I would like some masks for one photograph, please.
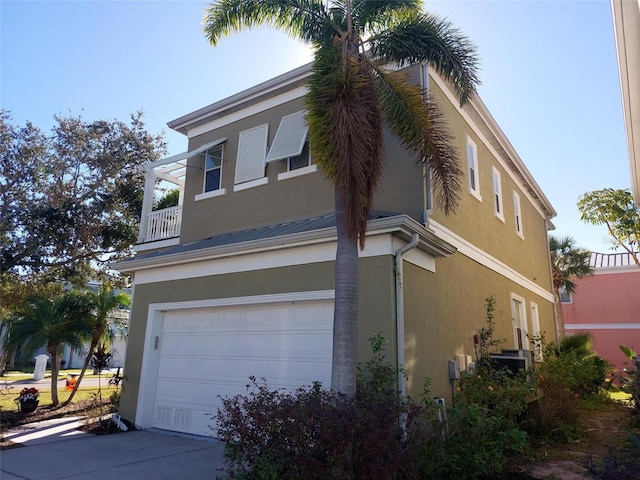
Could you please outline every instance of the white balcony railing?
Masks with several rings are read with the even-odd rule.
[[[182,212],[182,206],[177,206],[152,212],[148,217],[147,230],[145,237],[145,242],[149,242],[159,240],[177,237],[180,235]]]

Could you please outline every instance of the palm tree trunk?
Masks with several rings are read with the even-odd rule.
[[[556,332],[557,340],[558,347],[560,342],[566,335],[561,301],[559,289],[554,287],[555,306],[556,312]]]
[[[78,389],[87,369],[94,351],[96,349],[99,339],[102,334],[99,336],[94,335],[87,355],[85,358],[81,371],[73,388],[68,399],[64,402],[62,406],[68,405],[73,399]]]
[[[59,403],[57,384],[59,369],[58,354],[58,350],[57,346],[49,346],[48,350],[51,357],[51,391],[52,405],[56,407]]]
[[[350,238],[346,231],[344,223],[344,206],[341,196],[336,192],[335,197],[337,240],[337,248],[335,268],[335,291],[332,368],[331,390],[350,396],[355,396],[356,390],[358,309],[359,295],[359,262],[357,238]]]

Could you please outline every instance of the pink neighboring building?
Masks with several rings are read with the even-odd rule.
[[[590,263],[595,275],[576,280],[576,294],[569,296],[562,295],[562,308],[566,332],[569,335],[579,330],[590,330],[594,336],[594,350],[602,357],[607,359],[618,369],[624,368],[626,359],[618,347],[624,345],[632,347],[636,352],[640,352],[640,270],[629,253],[605,254],[592,252]]]

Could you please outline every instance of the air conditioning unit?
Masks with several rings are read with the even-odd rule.
[[[527,361],[527,368],[533,365],[534,359],[533,351],[524,349],[502,349],[500,356],[501,355],[514,356],[519,357],[524,357]]]
[[[528,350],[504,350],[499,354],[495,354],[489,355],[492,363],[496,369],[503,369],[505,368],[514,374],[521,370],[525,370],[532,366],[532,352]]]

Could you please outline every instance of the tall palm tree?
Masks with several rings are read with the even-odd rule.
[[[92,292],[87,294],[92,306],[92,318],[93,326],[91,336],[91,342],[80,373],[68,399],[64,402],[63,406],[69,404],[75,395],[90,363],[93,355],[102,342],[103,348],[107,348],[115,333],[111,330],[109,321],[111,312],[120,307],[129,305],[130,299],[129,295],[125,293],[115,293],[110,285],[103,285],[98,292]]]
[[[87,300],[86,296],[71,292],[66,292],[58,296],[53,297],[36,294],[26,299],[10,319],[6,345],[8,350],[21,347],[23,351],[30,354],[44,346],[51,359],[51,390],[52,402],[54,406],[59,404],[57,385],[57,379],[59,371],[60,356],[66,343],[75,348],[80,348],[85,339],[89,337],[93,326],[91,315],[91,304]]]
[[[575,246],[575,239],[569,236],[559,238],[549,235],[549,245],[552,267],[552,273],[557,323],[557,331],[558,341],[561,341],[565,336],[565,329],[560,297],[560,290],[563,289],[566,293],[571,294],[575,293],[576,285],[573,280],[592,275],[593,271],[589,264],[590,251]]]
[[[384,157],[383,130],[386,125],[429,171],[436,187],[438,203],[447,214],[456,209],[462,171],[441,113],[433,99],[424,100],[423,92],[394,67],[426,62],[453,85],[461,103],[469,101],[478,83],[475,47],[445,20],[423,12],[420,0],[220,0],[211,4],[205,12],[203,27],[206,37],[215,47],[221,38],[238,31],[260,25],[270,25],[310,44],[314,52],[314,61],[306,103],[311,151],[319,167],[334,186],[337,231],[332,390],[354,396],[357,363],[358,245],[363,248],[372,199],[380,178]]]

